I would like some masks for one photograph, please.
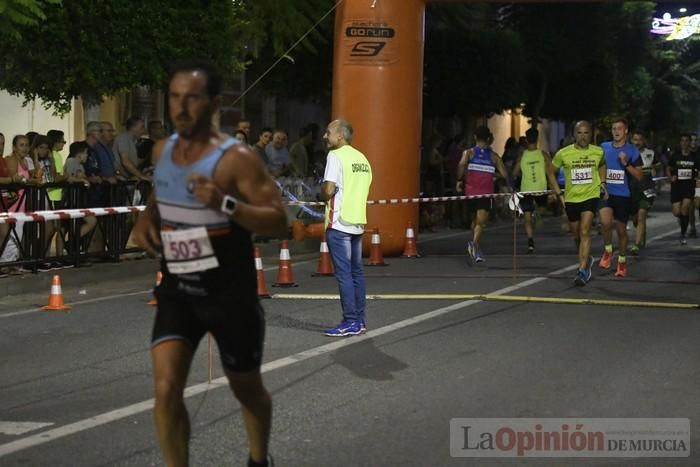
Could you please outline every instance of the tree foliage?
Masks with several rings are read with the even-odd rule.
[[[73,98],[81,96],[89,103],[99,102],[101,98],[141,85],[161,86],[165,83],[167,66],[182,57],[200,56],[212,59],[229,73],[240,66],[239,58],[246,42],[245,25],[240,22],[237,10],[241,7],[230,0],[151,0],[147,2],[96,0],[72,0],[61,5],[55,4],[47,5],[45,9],[46,21],[18,26],[19,36],[0,43],[0,54],[4,58],[0,67],[0,87],[27,100],[40,99],[60,113],[69,111]]]
[[[61,0],[0,0],[0,37],[5,41],[7,37],[20,38],[20,33],[18,27],[34,25],[47,18],[43,11],[46,5],[52,4],[57,5],[61,3]]]

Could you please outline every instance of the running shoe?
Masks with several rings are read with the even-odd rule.
[[[617,269],[615,273],[616,278],[617,277],[625,277],[626,275],[627,270],[626,266],[626,262],[621,262],[623,263],[618,262]]]
[[[589,257],[586,269],[584,269],[584,271],[586,283],[590,281],[592,276],[592,268],[594,261],[594,260],[593,256],[589,256]]]
[[[475,263],[480,263],[485,262],[485,257],[484,257],[482,252],[480,250],[478,251],[477,251],[474,259]]]
[[[470,259],[473,261],[475,260],[475,249],[473,241],[468,241],[467,249],[467,253],[468,253]]]
[[[361,333],[366,333],[367,331],[366,323],[364,319],[360,320],[360,329]]]
[[[630,254],[634,256],[639,256],[640,252],[640,247],[637,243],[630,248]]]
[[[578,286],[585,286],[587,282],[586,276],[587,276],[585,271],[581,269],[578,269],[576,275],[574,279],[574,284]]]
[[[683,235],[681,235],[680,240],[680,244],[682,245],[686,245],[687,243],[686,237]]]
[[[336,327],[325,330],[324,333],[326,336],[335,337],[342,337],[354,335],[358,335],[362,333],[361,321],[343,321]]]
[[[527,252],[529,253],[533,253],[535,250],[534,240],[532,239],[528,239],[528,243]]]
[[[611,252],[605,251],[604,252],[599,263],[599,267],[603,269],[608,269],[610,266],[613,255]]]

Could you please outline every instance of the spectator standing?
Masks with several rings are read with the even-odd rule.
[[[66,144],[63,131],[57,130],[49,130],[47,133],[51,152],[51,156],[55,174],[55,181],[60,182],[65,181],[63,166],[63,156],[61,152]],[[54,209],[61,209],[61,202],[63,198],[63,190],[60,188],[50,188],[48,191],[48,196],[54,207]]]
[[[246,133],[242,130],[239,129],[234,132],[234,136],[239,142],[243,144],[247,144],[248,142],[248,138]]]
[[[300,177],[304,177],[308,175],[309,157],[308,147],[313,147],[313,129],[311,125],[308,125],[300,131],[300,139],[293,143],[289,151],[290,161],[290,170],[292,175]]]
[[[254,151],[258,154],[265,164],[265,165],[269,167],[269,159],[266,153],[266,146],[271,142],[273,132],[272,128],[268,127],[264,127],[260,132],[258,136],[258,140],[253,146]]]
[[[270,173],[275,177],[287,175],[289,169],[290,159],[289,151],[287,148],[287,134],[285,131],[278,129],[273,134],[271,142],[267,144],[265,151],[269,161],[269,165]]]
[[[64,166],[64,174],[67,178],[68,182],[73,183],[82,183],[86,188],[90,186],[86,173],[84,164],[87,162],[89,146],[84,142],[73,142],[69,148],[69,153]],[[98,220],[93,215],[79,220],[80,224],[80,228],[79,235],[81,239],[95,228]],[[82,206],[76,205],[72,205],[66,202],[64,206],[68,209],[80,208]]]
[[[248,119],[243,119],[238,122],[236,130],[239,130],[245,133],[246,137],[246,141],[250,140],[251,127],[251,123]]]
[[[134,178],[140,180],[149,180],[149,178],[142,174],[138,167],[139,163],[137,143],[139,139],[144,133],[144,121],[137,117],[130,117],[125,124],[125,131],[120,134],[114,142],[113,149],[116,159],[120,162],[123,169],[123,175],[128,178]]]

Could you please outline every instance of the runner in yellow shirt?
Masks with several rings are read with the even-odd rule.
[[[575,144],[564,147],[557,152],[553,160],[554,169],[564,168],[565,182],[565,190],[564,207],[578,247],[579,265],[574,281],[575,285],[584,286],[591,278],[591,267],[594,260],[590,254],[591,244],[591,228],[602,192],[604,198],[607,199],[608,195],[605,181],[607,168],[605,162],[604,153],[601,147],[590,144],[592,137],[592,125],[586,121],[579,121],[574,128]],[[560,193],[557,186],[556,193]]]

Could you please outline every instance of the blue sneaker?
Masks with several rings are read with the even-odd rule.
[[[592,265],[594,264],[594,260],[593,256],[589,256],[589,258],[586,269],[584,270],[586,281],[586,282],[590,281],[590,280],[592,276]]]
[[[475,259],[474,258],[475,263],[480,263],[485,262],[485,258],[480,250],[476,252]]]
[[[574,279],[574,284],[578,286],[585,286],[587,282],[587,276],[586,271],[582,269],[578,269],[576,275]],[[589,269],[588,275],[590,275],[590,271]]]
[[[364,319],[360,320],[360,329],[361,333],[366,333],[367,331],[366,323]]]
[[[362,333],[362,322],[359,320],[350,322],[346,321],[341,322],[337,327],[331,328],[324,331],[324,335],[332,337],[341,337],[354,335],[358,335]]]

